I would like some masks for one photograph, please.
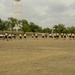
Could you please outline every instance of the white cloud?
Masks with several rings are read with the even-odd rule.
[[[45,16],[47,14],[48,6],[43,6],[45,7],[39,6],[38,5],[35,9],[35,12],[40,16]]]
[[[43,27],[51,27],[56,24],[62,23],[66,25],[66,26],[70,26],[75,24],[74,20],[75,22],[75,0],[22,0],[23,18],[27,19],[29,22],[31,21],[37,24],[38,25],[42,26]],[[5,19],[11,16],[12,10],[12,0],[1,0],[0,3],[0,18]]]

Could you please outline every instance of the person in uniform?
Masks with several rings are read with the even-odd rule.
[[[72,33],[68,34],[69,40],[71,40],[71,34]]]
[[[45,38],[47,38],[47,34],[45,34]]]
[[[10,34],[9,33],[8,38],[12,40],[12,35]]]
[[[64,32],[63,36],[64,40],[65,40],[67,36]]]
[[[59,33],[56,34],[56,39],[59,39]]]
[[[65,37],[64,36],[63,32],[62,34],[61,32],[61,38]]]
[[[32,33],[32,38],[34,38],[34,35]]]
[[[19,37],[21,40],[22,38],[22,34],[20,32]]]
[[[5,38],[8,42],[8,33],[6,31],[5,36]]]
[[[26,38],[26,32],[24,35],[24,38]]]
[[[38,41],[38,34],[36,32],[35,37]]]
[[[74,41],[75,36],[72,32],[72,38]]]
[[[52,34],[50,32],[49,34],[49,38],[52,38]]]
[[[0,34],[0,39],[4,38],[3,37],[3,34]]]
[[[46,37],[45,36],[44,32],[42,35],[42,38]]]

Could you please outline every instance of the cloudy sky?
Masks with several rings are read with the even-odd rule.
[[[57,24],[64,24],[66,26],[74,26],[75,24],[75,0],[22,0],[23,18],[29,21],[29,22],[33,22],[38,25],[44,28],[47,27],[52,27]],[[9,17],[11,16],[12,10],[12,0],[0,0],[0,18],[4,20],[5,20]]]

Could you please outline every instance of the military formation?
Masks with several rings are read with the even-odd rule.
[[[41,36],[41,38],[45,38],[54,39],[59,39],[60,38],[65,40],[67,37],[69,40],[73,39],[74,41],[75,37],[75,34],[72,33],[68,34],[60,33],[62,34],[56,33],[52,33],[54,34],[48,33],[50,34],[42,33]],[[18,39],[15,37],[18,37],[20,39],[24,38],[25,40],[27,38],[27,34],[25,33],[26,34],[21,34],[21,33],[18,35],[17,35],[13,33],[13,34],[7,32],[3,34],[0,34],[0,39],[6,40],[9,41],[7,40]],[[40,38],[39,37],[37,33],[33,33],[31,36],[32,38],[36,39]]]

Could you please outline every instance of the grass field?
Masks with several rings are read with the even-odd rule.
[[[67,40],[58,39],[60,40],[50,39],[43,39],[39,38],[38,40],[35,40],[31,38],[29,38],[20,40],[19,39],[6,41],[7,40],[0,40],[0,75],[75,75],[75,40],[71,40],[65,39]]]

